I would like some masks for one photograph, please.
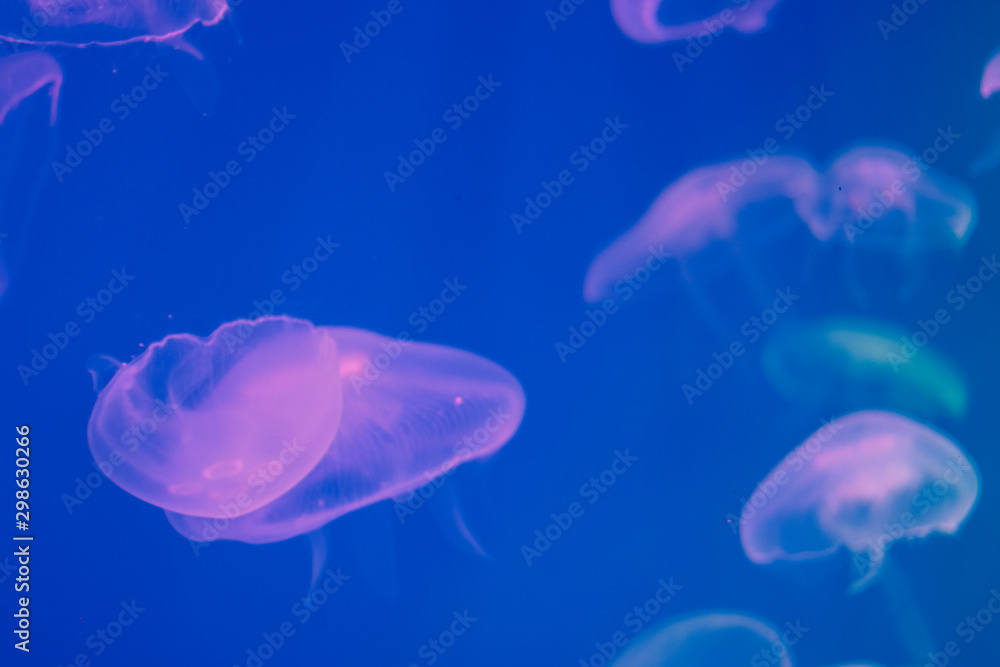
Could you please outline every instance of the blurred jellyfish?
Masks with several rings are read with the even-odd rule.
[[[266,318],[254,322],[240,321],[224,324],[206,339],[184,334],[172,335],[150,346],[142,355],[121,368],[99,395],[88,425],[88,439],[94,459],[110,479],[127,492],[161,508],[198,516],[215,516],[223,506],[235,515],[253,510],[284,494],[307,475],[327,451],[340,423],[342,402],[337,345],[327,330],[290,318]]]
[[[56,122],[59,92],[62,82],[62,70],[55,58],[48,54],[40,51],[32,51],[10,55],[0,58],[0,123],[21,101],[49,85],[50,106],[49,121],[51,126]]]
[[[762,620],[736,613],[717,612],[695,615],[672,621],[651,632],[647,632],[633,645],[626,649],[618,659],[612,663],[613,667],[741,667],[746,665],[765,664],[787,667],[792,666],[788,650],[778,631]],[[790,644],[797,641],[802,631],[789,624],[789,629],[784,632]]]
[[[396,340],[356,328],[331,327],[322,329],[337,343],[340,356],[339,384],[343,385],[343,413],[338,431],[325,456],[305,478],[284,495],[261,508],[214,528],[212,522],[168,511],[169,520],[179,533],[196,541],[233,540],[259,544],[283,540],[315,530],[342,515],[365,506],[406,493],[468,461],[492,455],[512,437],[524,413],[524,394],[517,380],[503,368],[474,354],[453,348],[423,343],[407,343],[404,350]],[[232,518],[217,510],[216,518]]]
[[[638,42],[651,44],[692,39],[709,35],[716,36],[726,27],[745,33],[753,33],[765,28],[767,21],[767,15],[780,0],[744,0],[741,5],[723,9],[705,19],[675,24],[663,24],[658,17],[663,0],[611,0],[611,9],[614,20],[625,35]]]
[[[975,197],[966,185],[930,167],[943,150],[947,150],[954,141],[950,131],[940,130],[934,145],[921,156],[910,156],[896,149],[880,146],[862,146],[847,150],[834,160],[824,176],[829,212],[825,225],[818,229],[817,238],[824,241],[834,237],[851,244],[897,254],[912,254],[931,250],[959,248],[966,244],[977,222],[977,209]]]
[[[616,285],[644,267],[651,257],[673,256],[684,267],[714,242],[731,240],[741,222],[741,214],[751,207],[786,200],[791,203],[796,216],[795,227],[801,226],[803,220],[811,229],[823,226],[817,211],[818,193],[818,177],[810,162],[796,157],[771,155],[760,160],[746,159],[701,167],[687,173],[664,190],[635,225],[601,252],[588,268],[584,284],[584,298],[591,303],[613,295]],[[770,238],[786,230],[779,224],[779,216],[771,215],[756,221],[754,232]]]
[[[763,372],[771,386],[787,400],[827,410],[848,411],[867,406],[878,406],[920,415],[946,415],[953,418],[963,418],[968,406],[968,394],[964,380],[954,366],[931,349],[923,347],[927,342],[927,334],[920,330],[909,333],[888,324],[860,319],[830,318],[803,324],[790,324],[768,338],[762,356]],[[928,326],[941,327],[934,320]]]
[[[740,519],[740,537],[746,556],[755,563],[766,564],[779,560],[804,560],[831,554],[842,546],[852,552],[860,578],[851,585],[852,591],[861,591],[878,573],[888,548],[895,540],[921,538],[935,532],[953,534],[963,525],[977,502],[980,481],[975,465],[955,442],[928,427],[892,412],[864,411],[846,415],[824,426],[788,455],[760,484],[745,506]]]
[[[980,91],[983,98],[988,99],[1000,89],[1000,49],[993,54],[985,67],[982,75]]]
[[[227,0],[113,0],[102,2],[92,0],[9,0],[0,11],[0,41],[60,46],[117,45],[137,41],[153,41],[169,43],[187,49],[182,35],[196,24],[215,25],[223,19],[228,11]]]

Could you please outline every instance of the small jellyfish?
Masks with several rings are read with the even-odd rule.
[[[91,45],[119,45],[136,41],[157,41],[181,46],[183,34],[198,23],[209,26],[219,23],[229,10],[226,0],[8,0],[0,11],[0,40],[22,43],[81,47]]]
[[[340,424],[342,403],[337,344],[325,329],[292,318],[265,318],[253,322],[238,321],[222,325],[206,339],[184,334],[168,336],[119,370],[99,394],[88,425],[88,441],[95,460],[118,486],[142,500],[169,510],[197,516],[216,516],[222,506],[235,515],[251,511],[277,498],[303,479],[324,456]]]
[[[923,324],[927,328],[909,332],[881,322],[847,318],[829,318],[803,324],[790,323],[767,338],[762,355],[763,372],[770,385],[786,399],[795,403],[846,412],[868,406],[877,406],[919,415],[945,415],[952,418],[963,418],[968,406],[968,393],[964,379],[951,363],[928,347],[928,331],[935,335],[941,325],[933,320]]]
[[[611,9],[614,20],[625,35],[638,42],[652,44],[698,38],[709,34],[716,35],[724,28],[728,27],[743,33],[753,33],[765,28],[767,21],[767,15],[780,0],[746,0],[741,5],[723,9],[705,19],[674,24],[663,24],[658,17],[663,0],[611,0]]]
[[[715,612],[694,615],[671,621],[640,637],[634,645],[628,647],[617,660],[612,663],[613,667],[741,667],[747,665],[764,664],[786,667],[792,666],[788,650],[777,631],[764,621],[746,615],[729,612]]]
[[[993,54],[985,67],[982,75],[980,91],[983,98],[988,99],[1000,89],[1000,49]]]
[[[846,415],[824,426],[782,460],[764,479],[744,507],[740,520],[740,539],[747,557],[757,565],[782,560],[796,561],[826,556],[845,546],[854,555],[854,564],[861,577],[850,586],[853,592],[861,591],[878,573],[890,544],[896,540],[922,538],[936,532],[953,535],[964,524],[977,502],[980,480],[973,462],[954,441],[931,428],[892,412],[862,411]]]
[[[22,101],[45,87],[50,86],[49,95],[51,100],[49,118],[50,126],[56,122],[59,92],[62,82],[62,70],[55,58],[43,51],[29,51],[0,58],[0,124],[8,113]]]
[[[803,222],[812,229],[823,225],[818,216],[818,175],[809,162],[797,157],[772,155],[763,157],[763,162],[747,159],[706,166],[692,170],[666,188],[633,227],[603,250],[591,264],[584,280],[584,299],[593,303],[612,295],[615,284],[643,267],[648,258],[658,253],[670,255],[685,264],[714,242],[729,240],[737,232],[742,213],[752,206],[768,204],[773,200],[788,200],[794,209],[796,228]],[[753,231],[770,238],[785,230],[773,214],[755,226]]]
[[[931,167],[923,158],[884,146],[865,145],[847,150],[834,160],[824,175],[829,211],[826,224],[818,230],[817,238],[824,241],[836,238],[855,245],[898,254],[910,254],[940,249],[960,248],[966,244],[977,223],[977,208],[974,195],[966,185]],[[935,141],[940,146],[949,146],[948,141],[955,141],[943,129]],[[930,148],[933,156],[939,155],[938,149]]]
[[[330,327],[322,329],[337,343],[341,362],[337,384],[343,386],[343,412],[339,429],[325,456],[303,480],[282,496],[259,509],[225,523],[225,528],[213,534],[210,521],[168,511],[169,522],[183,535],[197,541],[232,540],[258,544],[279,541],[311,532],[346,513],[382,500],[398,497],[470,460],[489,456],[505,444],[519,427],[524,411],[524,393],[516,379],[502,367],[471,353],[440,345],[399,341],[367,331],[342,327]]]

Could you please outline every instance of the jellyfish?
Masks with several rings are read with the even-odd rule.
[[[780,0],[743,0],[742,4],[722,10],[704,19],[676,24],[663,24],[658,17],[663,0],[611,0],[611,9],[614,20],[625,35],[637,42],[651,44],[692,39],[711,34],[716,36],[723,28],[728,27],[743,33],[754,33],[766,27],[768,14]]]
[[[1000,49],[991,56],[991,57],[984,69],[982,76],[980,90],[981,94],[984,99],[988,99],[1000,89]]]
[[[272,502],[304,478],[326,453],[341,421],[342,400],[337,343],[325,329],[288,317],[226,323],[205,339],[186,334],[172,335],[152,345],[136,359],[121,367],[99,394],[88,425],[88,440],[94,459],[114,483],[132,495],[164,509],[196,516],[216,516],[222,507],[236,516]]]
[[[786,399],[795,403],[849,410],[875,405],[918,415],[944,415],[954,419],[964,417],[968,406],[968,392],[963,378],[952,363],[927,347],[928,333],[935,334],[942,325],[931,318],[914,332],[907,332],[889,324],[857,318],[829,318],[802,324],[793,323],[774,332],[765,342],[762,358],[764,374],[771,386]]]
[[[0,123],[22,101],[49,85],[50,108],[49,124],[54,125],[57,115],[59,93],[62,82],[62,70],[55,58],[43,51],[31,51],[6,56],[0,59]]]
[[[881,411],[862,411],[846,415],[824,426],[782,460],[762,481],[744,507],[740,520],[740,539],[747,557],[756,564],[811,559],[831,554],[844,546],[851,554],[860,577],[851,585],[852,592],[859,592],[878,575],[889,546],[897,540],[922,538],[934,533],[955,534],[965,522],[977,503],[980,481],[976,467],[960,446],[943,434],[899,414]]]
[[[612,663],[613,667],[742,667],[746,665],[765,664],[781,667],[791,667],[792,663],[786,645],[778,631],[762,620],[750,616],[732,612],[712,612],[688,616],[671,621],[644,635],[633,645],[628,647],[617,660]],[[789,630],[783,631],[791,643],[797,641],[802,632],[789,623]]]
[[[225,522],[217,538],[257,544],[279,541],[311,532],[349,512],[386,499],[398,497],[470,460],[491,456],[513,436],[524,414],[524,394],[517,380],[502,367],[471,353],[448,347],[393,339],[360,329],[329,327],[322,329],[337,343],[340,361],[338,384],[342,385],[343,409],[339,428],[323,459],[291,490],[261,508]],[[167,512],[170,523],[183,535],[195,541],[213,540],[212,522],[175,512]],[[220,511],[216,518],[228,518]]]
[[[119,45],[136,41],[169,43],[180,48],[189,48],[183,40],[183,34],[198,23],[209,26],[219,23],[226,15],[228,8],[226,0],[113,0],[108,1],[88,0],[10,0],[0,12],[0,41],[45,45],[80,47],[92,45]]]

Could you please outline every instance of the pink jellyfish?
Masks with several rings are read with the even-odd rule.
[[[681,41],[709,34],[718,34],[725,26],[744,33],[753,33],[765,28],[768,14],[780,0],[743,0],[742,4],[723,10],[705,19],[678,24],[664,24],[659,20],[658,15],[663,0],[611,0],[611,9],[614,20],[625,35],[638,42],[652,44],[670,41]]]
[[[240,321],[225,324],[205,339],[185,334],[172,335],[150,346],[142,355],[119,369],[99,395],[88,425],[88,441],[95,460],[113,482],[129,493],[159,507],[195,516],[215,516],[221,505],[239,497],[239,512],[253,511],[285,493],[306,476],[325,454],[340,424],[342,403],[338,346],[327,330],[290,318],[265,318],[254,322]]]
[[[50,125],[55,123],[57,113],[59,92],[62,82],[62,71],[58,62],[49,54],[39,51],[23,52],[0,58],[0,124],[7,114],[21,102],[46,86],[50,86],[49,94],[51,102],[49,119]]]
[[[990,59],[985,67],[982,75],[980,91],[983,98],[988,99],[1000,89],[1000,49],[990,57]]]
[[[673,620],[640,638],[638,642],[627,648],[617,660],[612,663],[612,667],[650,667],[660,665],[675,667],[699,667],[703,666],[722,667],[763,664],[792,667],[787,647],[778,631],[762,620],[746,615],[729,612],[713,612],[699,614]],[[796,632],[802,633],[791,624],[784,632],[790,644],[797,640]]]
[[[363,330],[339,327],[321,329],[337,343],[340,356],[338,386],[342,385],[343,411],[340,426],[325,456],[302,481],[276,500],[230,521],[224,507],[217,508],[215,522],[168,511],[168,519],[181,534],[197,541],[234,540],[257,544],[279,541],[312,532],[347,512],[387,499],[398,497],[470,460],[491,456],[511,438],[519,426],[524,412],[524,393],[516,379],[503,368],[474,354],[453,348],[423,343],[404,343]]]
[[[796,214],[814,231],[822,226],[817,209],[818,199],[818,175],[809,162],[797,157],[772,155],[764,157],[762,162],[748,159],[701,167],[687,173],[664,190],[635,225],[601,252],[588,268],[584,283],[584,298],[589,302],[596,302],[611,295],[616,284],[642,267],[651,254],[667,254],[684,262],[713,242],[727,240],[736,232],[741,213],[750,206],[773,199],[786,199],[792,202]],[[770,220],[762,224],[775,227],[774,221]]]
[[[928,427],[892,412],[864,411],[849,414],[824,426],[793,451],[761,482],[743,509],[740,520],[740,536],[745,553],[753,563],[766,564],[781,560],[798,560],[822,557],[844,546],[855,555],[854,562],[861,576],[850,588],[860,592],[878,573],[888,548],[895,540],[921,538],[936,532],[953,535],[969,517],[978,499],[979,475],[970,458],[951,439]]]
[[[975,228],[978,216],[975,198],[967,186],[932,168],[921,157],[908,155],[894,148],[866,145],[847,150],[833,161],[824,176],[829,209],[827,224],[814,231],[820,240],[839,238],[851,243],[894,252],[912,253],[941,248],[957,248],[964,245]],[[952,140],[943,129],[933,144],[946,150]],[[933,155],[935,160],[940,150],[932,147]]]
[[[198,23],[209,26],[219,23],[229,10],[226,0],[106,0],[102,2],[94,0],[8,0],[7,6],[0,11],[0,40],[22,43],[81,47],[95,44],[116,45],[137,41],[155,41],[169,43],[197,54],[195,50],[183,41],[183,34]]]

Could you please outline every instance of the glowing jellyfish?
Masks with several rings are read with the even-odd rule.
[[[59,92],[62,82],[62,71],[58,62],[49,54],[39,51],[23,52],[0,58],[0,124],[7,114],[22,101],[45,87],[50,85],[49,94],[51,101],[49,119],[50,125],[55,123],[57,113]]]
[[[785,667],[792,665],[787,648],[778,632],[764,621],[749,616],[733,613],[705,613],[673,621],[643,636],[634,644],[627,648],[612,665],[616,667],[741,667],[760,663]]]
[[[689,172],[666,188],[656,199],[637,224],[602,251],[589,267],[584,284],[584,298],[589,302],[596,302],[611,295],[615,284],[644,266],[651,257],[666,254],[685,262],[702,251],[713,242],[729,240],[737,230],[741,215],[748,207],[767,203],[771,200],[790,200],[797,217],[811,228],[819,228],[823,223],[818,214],[818,177],[810,162],[796,157],[772,155],[765,157],[763,162],[747,159],[702,167]],[[778,227],[776,219],[772,217],[758,226],[771,227],[760,231],[771,237]]]
[[[928,347],[928,331],[936,334],[942,325],[931,319],[923,325],[927,328],[908,332],[880,322],[845,318],[831,318],[803,324],[790,323],[767,338],[762,356],[764,374],[771,386],[788,401],[828,409],[849,410],[873,406],[895,409],[918,415],[946,415],[955,419],[964,416],[968,406],[968,394],[964,380],[952,364]]]
[[[142,355],[121,368],[99,395],[88,425],[88,439],[94,459],[115,483],[130,494],[162,508],[197,516],[213,516],[239,499],[237,513],[251,511],[282,495],[307,475],[327,451],[340,423],[342,402],[337,345],[327,330],[290,318],[266,318],[254,322],[240,321],[225,324],[205,339],[185,334],[172,335],[150,346]]]
[[[723,28],[728,27],[743,33],[754,33],[765,27],[767,22],[767,15],[779,0],[745,0],[742,5],[724,9],[704,19],[676,24],[663,24],[658,17],[663,0],[611,0],[611,9],[614,20],[625,35],[638,42],[652,44],[670,41],[681,41],[711,35],[717,35]]]
[[[422,343],[404,342],[354,328],[329,327],[322,330],[339,345],[340,371],[337,383],[343,385],[343,414],[338,432],[322,461],[299,484],[279,498],[257,510],[225,523],[225,528],[213,534],[210,521],[168,512],[169,521],[181,534],[198,541],[222,539],[256,543],[273,542],[308,533],[350,511],[407,493],[467,461],[492,455],[510,439],[519,426],[524,412],[524,394],[517,380],[502,367],[471,353],[448,347]]]
[[[996,51],[990,59],[985,67],[982,75],[980,91],[983,98],[988,99],[1000,89],[1000,51]]]
[[[81,47],[95,44],[116,45],[137,41],[157,41],[182,46],[182,35],[196,24],[215,25],[223,19],[228,11],[227,0],[8,0],[0,11],[0,40],[24,43]]]
[[[851,588],[859,591],[876,576],[892,541],[919,538],[935,532],[953,534],[962,526],[977,502],[980,476],[970,458],[950,438],[910,419],[891,412],[865,411],[852,413],[827,424],[794,450],[763,480],[745,506],[740,519],[741,542],[748,559],[761,565],[780,560],[803,560],[831,554],[842,546],[854,554],[854,563],[861,575]]]
[[[910,156],[898,150],[881,146],[862,146],[848,150],[835,159],[825,174],[825,191],[828,197],[829,213],[826,224],[816,236],[821,240],[837,238],[856,245],[902,254],[964,246],[975,227],[977,220],[977,208],[974,196],[967,186],[929,166],[954,140],[949,131],[941,130],[932,145],[922,156]]]

